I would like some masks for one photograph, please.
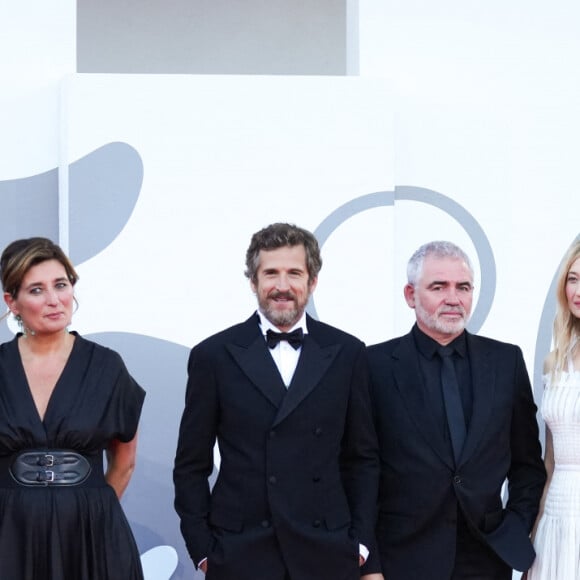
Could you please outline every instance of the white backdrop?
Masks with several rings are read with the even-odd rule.
[[[272,221],[293,221],[312,230],[337,207],[356,196],[375,191],[393,190],[391,108],[388,88],[384,80],[337,77],[327,78],[100,75],[76,75],[66,81],[66,138],[70,163],[107,143],[120,140],[131,145],[143,160],[144,176],[139,199],[129,222],[114,243],[81,267],[79,289],[83,302],[93,306],[79,311],[76,321],[84,331],[124,330],[154,336],[189,345],[238,320],[256,306],[243,272],[245,253],[251,234]],[[389,255],[391,228],[385,227],[382,239],[373,234],[378,217],[370,214],[359,219],[332,242],[336,257],[324,252],[329,273],[339,277],[338,283],[321,284],[326,318],[363,332],[361,321],[375,315],[390,321],[390,300],[374,305],[361,301],[357,291],[364,279],[359,257],[363,251],[377,263],[374,279],[385,290],[392,275],[386,263]],[[98,299],[110,292],[110,278],[129,282],[115,287],[115,300]],[[378,246],[372,253],[367,249],[370,242]],[[353,279],[353,268],[361,274]]]
[[[316,314],[372,343],[406,331],[413,318],[403,301],[404,263],[418,244],[437,237],[457,241],[475,258],[478,290],[490,281],[490,262],[479,263],[483,239],[492,251],[494,283],[484,298],[493,300],[480,332],[522,346],[537,395],[541,392],[537,371],[545,350],[547,297],[559,260],[580,229],[578,223],[580,96],[579,6],[571,0],[470,3],[460,0],[394,2],[387,0],[358,0],[356,45],[349,44],[358,59],[359,78],[75,75],[75,3],[71,0],[12,2],[0,0],[0,205],[9,180],[22,179],[59,168],[60,238],[69,246],[69,197],[80,195],[69,187],[69,167],[114,141],[132,147],[144,166],[137,200],[124,226],[103,249],[80,263],[79,309],[74,325],[84,334],[117,332],[164,340],[183,351],[205,336],[248,315],[255,301],[243,276],[243,257],[251,232],[275,220],[291,220],[325,235],[323,268],[315,299]],[[149,467],[159,452],[154,429],[162,429],[161,446],[172,455],[179,408],[162,413],[154,398],[170,387],[146,379],[150,408],[146,410],[141,479],[154,478]],[[191,577],[191,567],[173,534],[152,539],[146,530],[152,527],[133,483],[125,503],[142,551],[167,542],[178,549],[180,562],[172,578]],[[148,579],[163,580],[171,574],[157,567],[149,558]],[[177,408],[183,395],[178,381],[166,397]],[[170,457],[155,472],[158,479],[170,479]],[[159,505],[170,511],[168,480]],[[115,213],[114,199],[105,211]],[[483,235],[474,238],[474,223]],[[177,526],[169,514],[167,527]]]

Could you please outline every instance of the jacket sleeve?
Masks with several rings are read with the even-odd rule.
[[[216,438],[218,406],[215,377],[207,355],[199,345],[191,351],[188,366],[188,379],[186,391],[185,406],[181,421],[173,475],[175,490],[175,508],[180,520],[181,531],[190,555],[196,567],[200,561],[208,555],[213,543],[213,538],[208,522],[208,515],[210,507],[210,489],[208,479],[214,469],[213,450]]]
[[[506,509],[517,514],[523,522],[527,530],[531,530],[537,514],[546,478],[546,473],[542,459],[537,420],[536,418],[537,408],[534,401],[530,383],[521,350],[516,347],[515,386],[515,398],[511,427],[511,464],[508,474],[509,498]]]
[[[355,358],[351,380],[350,398],[345,430],[342,443],[341,462],[341,472],[351,512],[352,532],[359,542],[368,547],[371,556],[376,556],[376,546],[374,538],[374,529],[376,520],[379,472],[378,446],[371,409],[368,368],[365,348],[362,344]]]

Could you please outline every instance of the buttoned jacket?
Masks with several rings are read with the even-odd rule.
[[[192,349],[189,360],[186,404],[180,429],[174,474],[176,506],[186,544],[195,563],[207,556],[213,578],[282,580],[284,565],[293,577],[305,580],[337,580],[358,577],[359,542],[372,549],[378,478],[378,458],[369,397],[365,346],[353,336],[307,317],[307,331],[292,382],[286,389],[254,317],[207,339]],[[219,473],[212,491],[208,481],[214,466],[214,442],[219,443]]]

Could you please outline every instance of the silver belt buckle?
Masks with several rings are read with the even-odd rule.
[[[51,454],[47,454],[43,457],[45,457],[45,461],[44,465],[48,467],[53,466],[54,466],[54,456]]]
[[[54,482],[55,478],[54,475],[54,471],[49,470],[45,470],[46,477],[45,482],[49,483]]]

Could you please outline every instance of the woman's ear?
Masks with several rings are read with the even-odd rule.
[[[10,293],[6,292],[4,294],[4,300],[10,310],[14,316],[18,315],[18,311],[15,303],[16,301],[15,300]]]

